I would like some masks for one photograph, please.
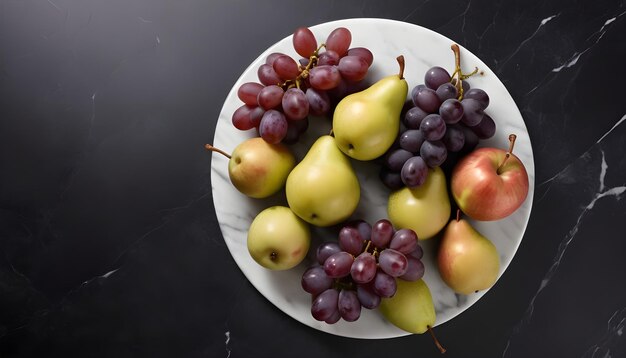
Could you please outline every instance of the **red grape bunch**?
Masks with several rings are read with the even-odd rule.
[[[476,147],[480,139],[488,139],[495,134],[496,126],[494,121],[485,111],[489,103],[489,97],[483,89],[471,88],[465,79],[475,74],[478,70],[468,74],[461,74],[459,49],[453,45],[456,61],[456,69],[452,76],[444,68],[436,66],[429,69],[424,75],[424,83],[414,87],[411,92],[411,103],[401,119],[404,127],[398,137],[397,145],[387,153],[380,174],[381,179],[386,186],[393,190],[406,186],[412,188],[419,187],[426,180],[428,169],[440,166],[448,159],[450,153],[468,153]]]
[[[349,322],[356,321],[360,316],[362,307],[373,309],[379,306],[381,298],[392,297],[396,292],[396,278],[411,281],[419,280],[424,274],[424,266],[421,260],[423,252],[415,232],[409,229],[402,229],[395,231],[390,221],[382,218],[372,226],[361,220],[350,222],[339,231],[338,242],[327,242],[320,245],[316,251],[317,264],[310,267],[304,272],[301,282],[303,289],[313,296],[311,311],[313,317],[317,320],[332,324],[342,319]]]
[[[294,49],[302,57],[298,62],[288,55],[276,52],[268,55],[264,64],[259,67],[257,73],[260,83],[248,82],[241,85],[237,92],[239,99],[245,103],[232,114],[233,125],[240,130],[257,129],[260,136],[269,143],[282,143],[292,144],[297,142],[300,136],[308,127],[308,115],[323,116],[328,114],[334,104],[351,92],[358,88],[357,84],[364,79],[373,61],[373,55],[368,49],[361,47],[350,48],[352,37],[350,31],[343,27],[337,28],[330,33],[325,42],[319,46],[315,37],[311,30],[305,27],[299,27],[294,33],[292,39]]]

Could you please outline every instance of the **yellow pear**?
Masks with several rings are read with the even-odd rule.
[[[408,85],[403,76],[404,60],[401,55],[398,59],[400,70],[399,74],[391,75],[380,80],[365,90],[347,96],[338,103],[333,115],[333,130],[336,141],[341,151],[352,158],[359,160],[372,160],[382,155],[388,150],[395,140],[399,130],[400,114],[407,97]]]
[[[429,289],[425,282],[421,279],[416,281],[406,281],[401,279],[397,281],[397,289],[394,297],[382,299],[381,303],[379,307],[380,311],[387,320],[399,328],[408,332],[420,334],[425,332],[434,325],[436,319],[436,315],[431,294]]]
[[[412,229],[418,236],[420,240],[431,238],[439,232],[447,223],[450,217],[451,208],[446,183],[445,175],[441,168],[437,167],[429,170],[426,180],[421,186],[414,188],[405,187],[396,191],[391,193],[388,202],[388,215],[390,220],[396,228],[403,228]]]
[[[313,225],[324,227],[336,224],[345,220],[355,211],[360,199],[360,185],[349,159],[338,148],[332,136],[326,135],[319,138],[311,147],[304,158],[290,173],[286,182],[286,195],[289,206],[299,217]]]

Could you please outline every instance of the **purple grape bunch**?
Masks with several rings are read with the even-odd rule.
[[[355,321],[360,317],[362,308],[373,309],[378,307],[382,298],[392,297],[396,292],[396,279],[415,281],[423,277],[425,268],[421,260],[423,252],[415,232],[409,229],[395,229],[389,220],[381,219],[372,225],[362,220],[352,221],[340,229],[337,242],[325,242],[318,247],[316,253],[317,263],[311,266],[304,272],[301,282],[302,288],[312,295],[311,315],[317,320],[332,324],[342,319],[349,322]]]
[[[441,167],[449,158],[450,153],[464,154],[472,151],[481,139],[491,138],[496,132],[496,123],[485,111],[489,104],[489,96],[483,89],[473,88],[464,79],[470,75],[461,75],[458,67],[452,77],[448,71],[441,67],[436,66],[428,69],[424,77],[424,84],[419,84],[413,88],[401,119],[403,125],[395,146],[387,152],[380,173],[381,180],[389,189],[396,190],[405,186],[411,188],[419,187],[425,182],[429,168]]]
[[[327,116],[337,102],[347,95],[361,89],[361,82],[365,77],[373,61],[373,55],[367,48],[361,47],[349,48],[352,41],[352,34],[347,28],[341,27],[334,29],[328,36],[325,43],[320,46],[311,30],[305,27],[299,27],[293,34],[292,41],[295,51],[302,57],[297,61],[288,55],[276,52],[268,55],[265,62],[257,70],[258,82],[247,82],[238,87],[237,96],[244,104],[235,110],[232,116],[232,123],[239,130],[250,130],[256,128],[260,136],[267,142],[292,144],[297,142],[299,138],[308,128],[309,116]]]

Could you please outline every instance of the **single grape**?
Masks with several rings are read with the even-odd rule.
[[[367,309],[374,309],[379,306],[382,298],[373,291],[372,285],[368,284],[358,284],[356,292],[357,292],[357,296],[362,306]]]
[[[373,291],[381,297],[388,298],[394,296],[396,291],[397,287],[395,278],[387,274],[381,270],[379,270],[376,275],[373,281]]]
[[[413,156],[412,153],[404,149],[398,149],[391,151],[385,156],[385,160],[384,162],[387,168],[393,171],[400,171],[407,160]]]
[[[363,247],[364,239],[356,228],[348,226],[345,226],[340,230],[338,239],[339,245],[342,250],[351,254],[355,256],[361,254]]]
[[[349,222],[349,226],[355,227],[359,232],[359,233],[364,240],[369,240],[371,236],[371,234],[372,228],[370,224],[363,220],[356,220]]]
[[[408,264],[408,260],[404,254],[396,250],[392,249],[386,249],[379,253],[378,262],[379,266],[384,272],[393,277],[397,277],[402,275],[406,272]]]
[[[408,264],[406,272],[398,278],[408,281],[416,281],[420,279],[424,276],[425,268],[423,262],[419,259],[413,256],[407,256]]]
[[[350,272],[351,267],[354,260],[354,257],[350,254],[344,251],[340,251],[340,252],[333,254],[329,257],[328,257],[324,263],[324,269],[327,275],[332,278],[339,278],[347,276]]]
[[[407,255],[407,257],[411,256],[415,258],[420,259],[423,257],[423,248],[418,244],[414,251],[413,251]]]
[[[436,113],[438,110],[441,103],[436,93],[433,89],[427,88],[422,88],[421,90],[417,91],[416,95],[412,98],[415,105],[419,107],[424,111],[428,113]]]
[[[379,174],[379,177],[383,184],[389,189],[394,190],[400,189],[405,186],[402,180],[400,172],[391,171],[383,166]]]
[[[428,141],[436,141],[442,138],[446,131],[446,125],[441,116],[437,114],[430,114],[424,118],[420,125],[420,130],[423,135],[424,139]]]
[[[318,56],[318,60],[317,64],[318,66],[323,65],[338,65],[340,60],[340,56],[334,51],[326,49],[327,50],[323,52]]]
[[[269,54],[266,59],[265,63],[271,66],[277,58],[281,56],[285,56],[286,54],[278,52],[274,52],[274,53]]]
[[[468,127],[464,125],[459,126],[459,127],[463,132],[465,140],[464,141],[464,145],[462,149],[461,150],[462,153],[468,153],[474,150],[477,145],[478,145],[479,141],[479,137]]]
[[[334,324],[338,322],[341,318],[341,315],[339,311],[340,310],[336,310],[328,319],[324,320],[325,323],[330,324]]]
[[[287,121],[284,115],[280,112],[272,109],[267,111],[264,113],[259,126],[259,134],[266,142],[274,144],[280,143],[287,133],[288,125]]]
[[[349,56],[349,55],[341,58],[337,67],[342,77],[347,80],[352,82],[361,81],[365,77],[368,71],[368,65],[365,60],[358,56]]]
[[[480,103],[483,110],[487,108],[489,104],[490,100],[488,95],[484,90],[476,88],[473,88],[464,93],[463,99],[472,99],[476,100]]]
[[[361,305],[359,301],[356,292],[353,290],[349,290],[343,289],[339,292],[338,299],[338,309],[343,319],[348,322],[352,322],[356,321],[360,317],[361,309]]]
[[[297,64],[295,60],[289,56],[285,55],[284,56],[280,56],[274,60],[272,66],[274,70],[280,79],[285,80],[293,80],[299,75],[300,71]]]
[[[442,140],[442,141],[446,147],[449,152],[456,152],[460,151],[463,147],[465,142],[465,137],[463,132],[458,125],[449,125],[446,132]]]
[[[300,27],[295,30],[292,38],[293,46],[296,52],[301,56],[307,58],[313,54],[317,48],[317,42],[315,37],[311,30],[305,27]]]
[[[395,232],[390,243],[389,248],[396,250],[406,255],[414,251],[418,245],[418,239],[417,235],[413,230],[409,229],[401,229]]]
[[[376,274],[377,266],[376,258],[372,254],[368,252],[364,252],[355,258],[351,268],[350,274],[355,283],[366,283],[372,281],[372,280]]]
[[[393,225],[389,220],[385,219],[381,219],[376,222],[372,227],[371,240],[372,244],[379,248],[386,248],[393,235],[394,231]]]
[[[257,98],[258,94],[264,87],[262,84],[254,82],[247,82],[239,86],[237,94],[239,99],[247,105],[256,106],[258,105]]]
[[[311,311],[312,315],[316,320],[320,321],[324,321],[332,317],[338,310],[338,298],[339,292],[333,288],[329,288],[317,296],[315,298],[312,303]]]
[[[424,137],[422,133],[419,129],[410,129],[405,131],[400,135],[399,140],[399,144],[401,148],[412,153],[419,153],[419,150],[424,141]]]
[[[285,92],[280,86],[276,85],[268,85],[260,90],[257,97],[257,101],[260,107],[264,108],[266,110],[273,109],[277,107],[281,104],[283,96]]]
[[[310,114],[317,116],[322,116],[326,114],[330,111],[331,103],[327,93],[325,91],[317,90],[313,88],[308,88],[306,91],[306,96],[309,103],[309,110]]]
[[[250,111],[249,117],[250,123],[252,126],[258,128],[262,119],[263,115],[265,114],[265,110],[264,109],[260,107],[256,107]]]
[[[329,35],[325,43],[327,50],[331,50],[336,52],[340,57],[344,56],[349,48],[352,39],[351,37],[351,33],[348,29],[343,27],[339,27],[332,31]]]
[[[446,82],[438,87],[436,90],[436,93],[440,101],[443,102],[449,99],[456,99],[458,96],[458,91],[456,87],[450,83]]]
[[[281,142],[287,144],[294,144],[298,142],[300,137],[300,132],[296,126],[295,123],[300,122],[298,121],[291,121],[287,120],[288,124],[287,132],[285,136],[282,140]]]
[[[338,86],[341,80],[341,75],[337,67],[338,66],[324,65],[320,65],[322,66],[317,66],[310,70],[308,79],[311,86],[312,87],[319,90],[329,90],[334,88]]]
[[[257,71],[257,75],[261,83],[266,86],[281,84],[281,80],[274,70],[271,64],[264,64],[259,67]]]
[[[317,261],[320,265],[324,264],[327,258],[336,253],[341,252],[341,248],[340,248],[338,243],[334,242],[327,242],[322,244],[317,248],[316,255]]]
[[[283,96],[282,101],[282,107],[283,111],[287,118],[294,120],[300,120],[304,118],[308,115],[309,111],[309,102],[304,92],[298,88],[294,87],[287,90]]]
[[[443,142],[439,141],[425,141],[422,146],[420,150],[420,155],[431,169],[439,166],[446,160],[447,156],[447,150]]]
[[[477,135],[479,139],[486,139],[490,138],[495,134],[496,130],[496,125],[494,120],[488,115],[484,114],[483,118],[476,126],[470,127],[473,132]]]
[[[403,124],[409,129],[419,129],[422,121],[429,113],[426,112],[419,107],[414,107],[409,109],[406,113],[403,118]]]
[[[468,126],[473,126],[478,125],[484,116],[484,110],[482,107],[481,103],[474,99],[469,98],[469,99],[464,98],[461,102],[461,104],[463,107],[463,116],[461,119],[462,122]]]
[[[307,269],[304,273],[301,280],[301,285],[304,290],[305,291],[313,295],[317,295],[321,293],[327,289],[331,288],[334,281],[333,279],[327,276],[322,266],[314,266]]]
[[[251,106],[244,104],[235,110],[231,118],[234,127],[240,130],[248,130],[254,128],[254,124],[251,120],[250,116],[252,111],[258,107]]]
[[[428,172],[428,167],[423,159],[419,156],[413,156],[405,162],[400,174],[402,182],[409,188],[414,188],[422,185],[426,180]]]
[[[456,99],[446,99],[441,105],[439,109],[439,114],[446,124],[453,124],[459,122],[463,116],[464,111],[461,102]]]
[[[429,88],[435,90],[440,86],[445,83],[450,82],[451,78],[449,72],[438,65],[429,69],[426,73],[424,77],[424,84]]]
[[[418,92],[425,88],[427,88],[424,84],[420,84],[414,87],[413,87],[410,93],[410,97],[414,105],[415,105],[415,103],[413,99],[416,97]]]
[[[347,53],[348,56],[357,56],[363,59],[367,64],[369,68],[373,62],[373,56],[372,52],[368,49],[363,47],[356,47],[354,48],[350,48]]]

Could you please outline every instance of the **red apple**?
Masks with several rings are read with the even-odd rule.
[[[508,216],[521,206],[527,196],[529,188],[528,174],[522,162],[512,152],[515,135],[510,135],[511,145],[508,151],[497,148],[481,148],[473,151],[463,158],[454,168],[451,179],[451,189],[453,197],[460,209],[468,216],[476,220],[485,221],[498,220]]]

